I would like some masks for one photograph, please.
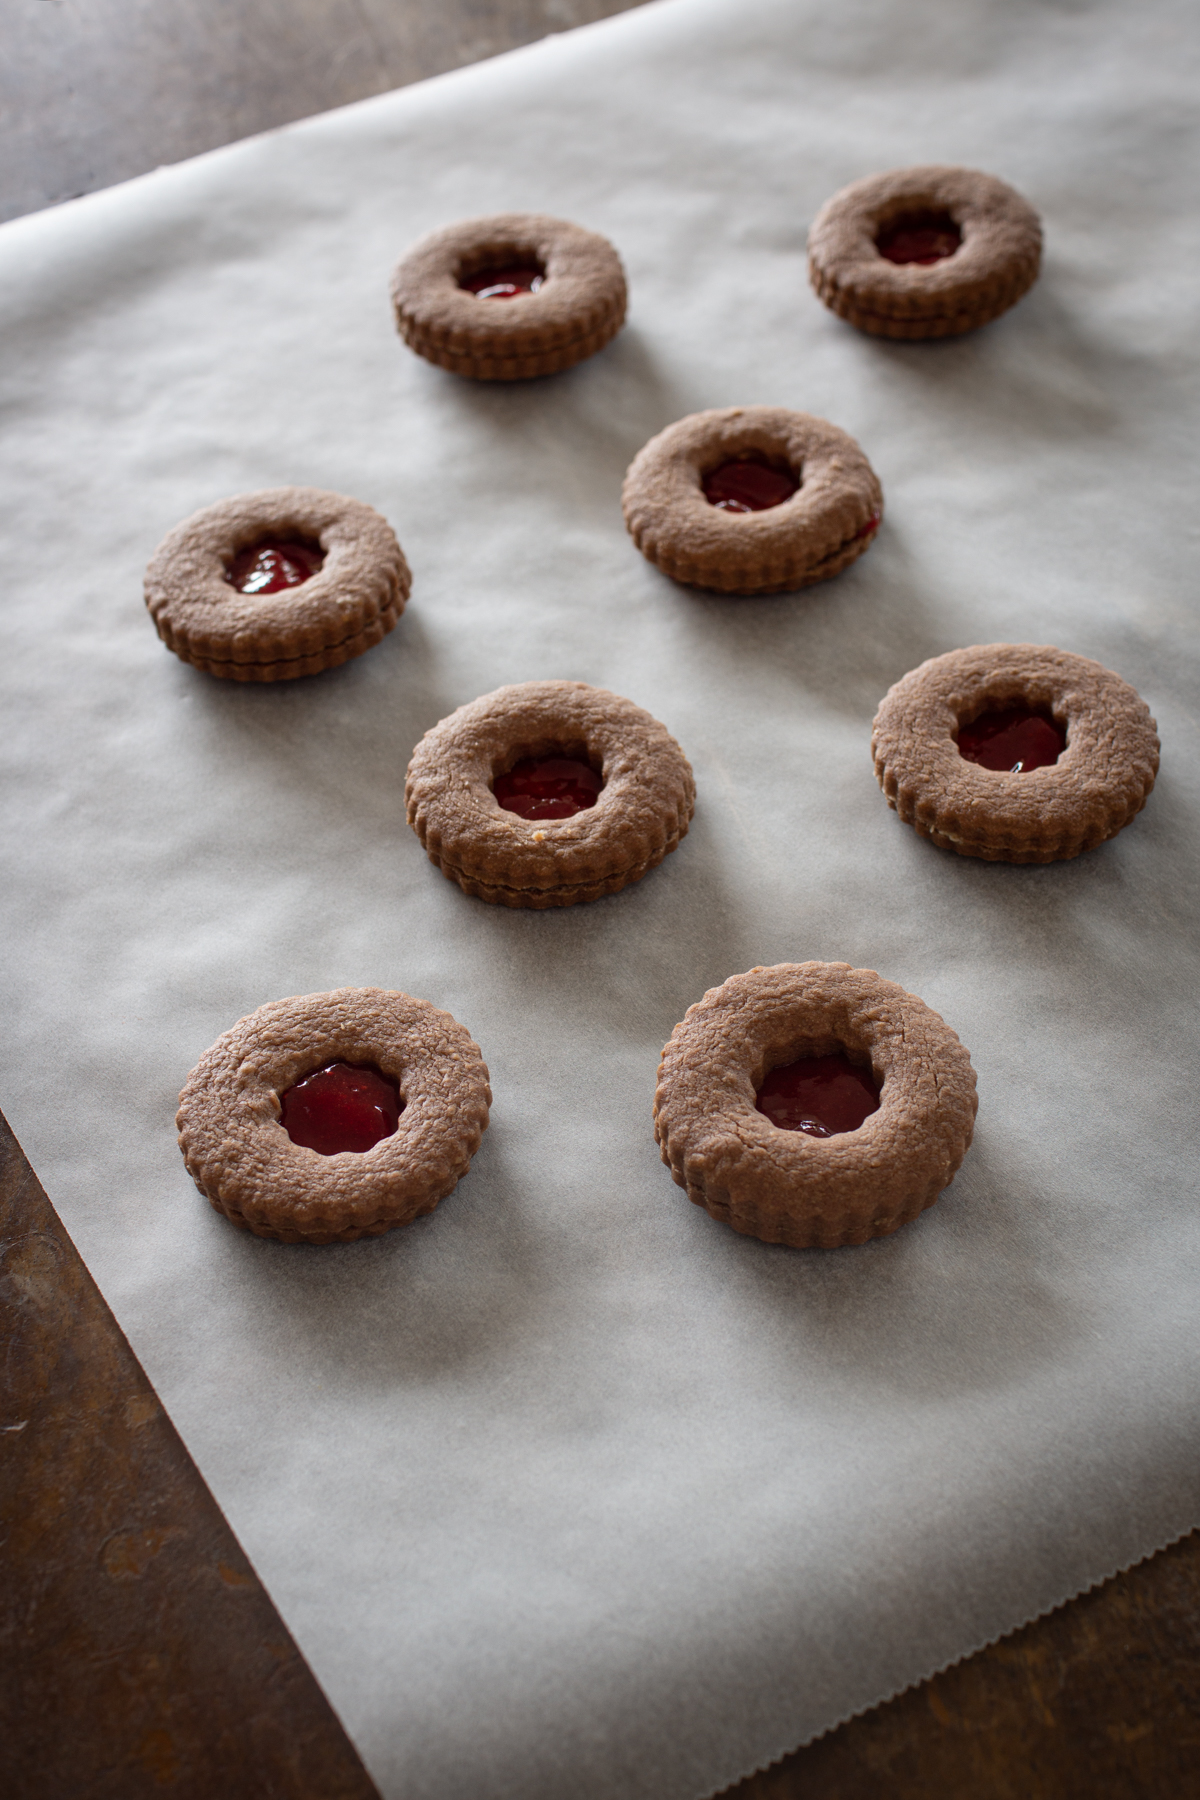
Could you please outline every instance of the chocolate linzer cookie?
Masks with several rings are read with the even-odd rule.
[[[976,1110],[975,1077],[968,1054],[954,1032],[924,1002],[874,972],[840,964],[811,962],[760,968],[732,977],[691,1007],[663,1050],[654,1107],[655,1134],[663,1161],[694,1203],[739,1232],[798,1248],[851,1246],[894,1231],[932,1204],[951,1181],[971,1141]]]
[[[1024,295],[1039,275],[1042,236],[1039,216],[1016,191],[992,175],[953,166],[933,165],[891,171],[856,181],[832,197],[820,210],[808,237],[809,276],[814,289],[827,306],[865,333],[898,339],[928,339],[959,335],[995,319]]]
[[[644,556],[671,577],[689,585],[739,595],[769,594],[801,588],[839,573],[868,549],[881,522],[883,503],[879,480],[854,438],[825,420],[779,407],[756,406],[714,410],[692,415],[659,432],[638,454],[624,479],[623,506],[627,529]]]
[[[145,600],[161,639],[183,660],[208,673],[240,681],[272,682],[313,674],[340,665],[377,644],[395,626],[410,592],[411,576],[400,546],[385,519],[363,502],[318,489],[287,487],[236,496],[202,509],[173,529],[158,547],[145,573]]]
[[[268,1003],[233,1026],[204,1054],[183,1087],[176,1122],[184,1161],[200,1192],[233,1223],[265,1238],[320,1244],[380,1234],[433,1210],[465,1174],[486,1130],[491,1093],[479,1048],[450,1014],[400,992],[351,988]]]
[[[428,732],[413,752],[406,779],[407,817],[433,864],[467,893],[497,904],[540,909],[574,904],[614,893],[641,878],[675,848],[688,829],[696,796],[691,768],[677,743],[652,716],[618,695],[577,682],[545,681],[506,686],[463,706]]]
[[[1133,687],[1097,662],[1047,646],[1000,644],[959,649],[923,663],[888,690],[875,718],[871,743],[876,774],[889,805],[921,835],[958,854],[1016,863],[1044,863],[1073,857],[1118,834],[1142,809],[1155,783],[1160,749],[1154,720]]]
[[[398,329],[411,349],[428,360],[459,375],[485,380],[513,380],[552,374],[573,366],[601,349],[620,330],[626,311],[626,283],[618,253],[605,238],[566,221],[537,214],[505,214],[461,222],[431,233],[408,251],[392,273],[391,292]]]

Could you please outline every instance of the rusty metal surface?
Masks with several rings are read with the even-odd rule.
[[[5,1122],[0,1117],[0,1533],[0,1789],[8,1800],[202,1800],[301,1800],[377,1800],[377,1791],[213,1499]]]
[[[846,1724],[767,1771],[728,1790],[723,1800],[965,1800],[1177,1800],[1200,1792],[1200,1533],[1194,1535],[895,1700]]]

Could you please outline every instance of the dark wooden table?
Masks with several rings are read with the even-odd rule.
[[[0,1788],[9,1800],[212,1800],[368,1800],[376,1791],[160,1405],[16,1143],[0,1118],[0,1321],[4,1345],[1,1423]],[[15,216],[238,138],[622,10],[638,0],[85,0],[0,0],[0,218]],[[1200,1533],[727,1792],[726,1800],[1097,1800],[1179,1800],[1200,1790]]]

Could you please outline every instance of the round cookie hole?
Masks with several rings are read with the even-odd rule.
[[[271,594],[301,586],[321,569],[326,555],[318,542],[309,539],[273,537],[268,536],[237,550],[225,572],[225,580],[241,594]]]
[[[875,239],[875,246],[881,257],[896,265],[931,266],[954,255],[962,244],[962,229],[947,211],[921,210],[896,217],[880,227]]]
[[[594,806],[605,784],[602,773],[594,767],[583,745],[564,746],[551,744],[523,750],[507,759],[508,766],[493,776],[492,791],[500,808],[527,820],[550,822],[570,818]]]
[[[791,498],[801,487],[801,476],[783,459],[769,457],[760,453],[749,452],[724,460],[702,476],[701,485],[706,499],[716,510],[736,514],[748,514],[770,510]]]
[[[966,723],[960,723],[955,735],[960,757],[991,772],[1020,774],[1055,765],[1067,746],[1067,733],[1048,708],[1029,704],[990,705]]]
[[[879,1108],[881,1087],[870,1068],[854,1060],[843,1045],[814,1054],[808,1053],[771,1067],[756,1088],[755,1106],[777,1129],[827,1139],[856,1131]]]
[[[375,1065],[334,1061],[320,1065],[280,1094],[280,1125],[295,1144],[324,1156],[348,1153],[363,1154],[394,1133],[405,1106],[398,1082]]]
[[[508,254],[502,264],[491,261],[479,268],[460,273],[457,284],[460,288],[482,300],[510,300],[540,291],[546,280],[546,265],[533,253],[516,252]]]

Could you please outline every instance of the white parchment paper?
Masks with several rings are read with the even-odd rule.
[[[1197,1522],[1196,885],[1200,766],[1196,640],[1194,12],[1182,1],[989,5],[980,0],[676,0],[311,122],[3,228],[3,846],[8,868],[1,1102],[215,1493],[387,1797],[695,1799],[1153,1549]],[[982,1096],[975,1145],[949,1194],[896,1238],[837,1253],[795,1253],[740,1239],[689,1205],[658,1162],[649,1115],[659,1048],[690,1002],[735,970],[810,956],[874,967],[938,1008],[972,1051]],[[202,1049],[265,999],[357,983],[397,986],[452,1010],[484,1047],[497,1103],[473,1171],[431,1219],[377,1241],[314,1252],[238,1235],[195,1195],[173,1141],[175,1094]],[[429,866],[403,820],[403,771],[417,736],[456,705],[503,682],[556,675],[608,685],[661,717],[694,761],[700,793],[693,833],[658,872],[620,897],[557,914],[512,913],[467,899]],[[1099,659],[1137,686],[1160,721],[1164,770],[1145,814],[1114,842],[1075,863],[1027,870],[954,859],[921,842],[884,807],[869,766],[869,723],[886,686],[931,653],[989,640],[1044,640]],[[141,569],[173,522],[221,495],[290,481],[356,494],[392,519],[416,572],[412,606],[386,644],[334,674],[262,690],[202,678],[159,645],[141,605]],[[618,511],[621,474],[646,437],[690,410],[749,401],[804,407],[854,432],[882,475],[889,510],[876,547],[843,578],[797,597],[730,602],[677,589],[635,554]],[[930,160],[964,161],[1011,179],[1045,215],[1046,269],[1030,298],[979,335],[934,347],[870,342],[826,313],[805,286],[803,239],[822,199],[872,169]],[[630,273],[630,323],[608,351],[563,378],[506,387],[467,384],[419,362],[394,335],[385,286],[395,256],[432,225],[501,208],[557,212],[612,237]]]

